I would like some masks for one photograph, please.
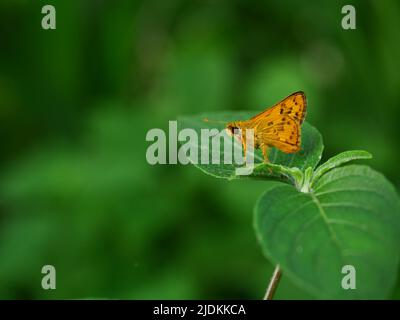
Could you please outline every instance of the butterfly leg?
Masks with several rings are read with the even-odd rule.
[[[244,162],[246,162],[247,147],[245,140],[242,141],[244,156]]]
[[[262,145],[261,148],[264,159],[264,163],[269,163],[269,161],[267,151],[268,147],[266,145]],[[269,167],[268,169],[268,173],[272,175],[273,172],[272,171]]]
[[[264,159],[264,162],[267,163],[269,162],[267,151],[267,147],[266,145],[262,145],[261,148]]]

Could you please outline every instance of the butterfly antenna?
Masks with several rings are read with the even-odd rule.
[[[208,118],[204,118],[203,120],[204,122],[215,123],[221,123],[225,124],[228,122],[224,121],[220,121],[210,120]]]
[[[224,121],[219,121],[209,120],[208,118],[204,118],[203,120],[204,122],[213,123],[220,123],[225,124],[228,122]],[[219,134],[219,132],[215,134],[210,137],[213,137]]]

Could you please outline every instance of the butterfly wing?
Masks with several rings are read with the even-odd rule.
[[[273,146],[287,153],[293,153],[300,150],[301,125],[305,117],[306,111],[306,99],[303,92],[296,92],[281,101],[272,107],[250,119],[253,123],[255,130],[257,143],[262,147]]]
[[[262,123],[257,131],[256,138],[260,146],[273,146],[287,153],[294,153],[300,151],[300,124],[292,119],[286,119],[274,126],[265,126],[264,127]]]
[[[275,117],[284,114],[296,119],[302,124],[306,114],[306,98],[304,92],[300,91],[292,94],[282,100],[266,110],[252,117],[249,121],[253,121],[258,122],[266,118],[267,117],[271,116]]]

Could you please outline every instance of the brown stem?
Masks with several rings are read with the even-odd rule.
[[[266,300],[272,300],[276,290],[279,283],[280,277],[281,279],[282,272],[279,265],[277,265],[274,271],[270,281],[264,297],[263,299]]]

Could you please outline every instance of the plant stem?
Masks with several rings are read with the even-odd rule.
[[[282,272],[279,265],[277,265],[274,271],[270,281],[264,297],[263,299],[266,300],[272,300],[276,290],[279,283],[280,277],[281,279]]]

